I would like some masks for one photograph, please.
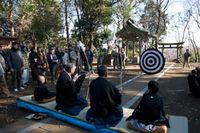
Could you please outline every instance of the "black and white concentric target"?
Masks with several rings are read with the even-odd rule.
[[[160,72],[164,67],[165,63],[165,59],[162,53],[156,49],[148,49],[146,50],[142,53],[142,54],[140,58],[140,62],[139,64],[142,71],[148,74],[155,74]]]

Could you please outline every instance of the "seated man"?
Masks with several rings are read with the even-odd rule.
[[[97,127],[107,127],[114,126],[120,121],[123,116],[123,111],[120,105],[121,103],[121,95],[116,87],[106,79],[107,73],[107,67],[102,65],[97,68],[97,70],[99,77],[91,82],[90,87],[89,93],[90,95],[90,103],[91,107],[88,111],[86,115],[86,119],[89,123],[93,124]]]
[[[199,95],[200,93],[200,87],[199,82],[200,84],[199,80],[200,81],[197,76],[197,71],[196,70],[192,70],[190,74],[189,74],[187,78],[190,92],[195,95]]]
[[[167,133],[167,127],[169,127],[169,122],[165,115],[163,107],[163,103],[161,98],[157,96],[157,93],[159,89],[158,84],[158,82],[151,80],[148,84],[148,88],[149,92],[143,95],[142,99],[139,104],[136,108],[132,114],[132,115],[127,118],[128,124],[128,128],[137,130],[143,132],[163,133]]]
[[[72,115],[78,115],[82,109],[86,107],[88,104],[86,100],[82,97],[77,94],[81,91],[80,90],[81,86],[86,76],[86,74],[79,75],[81,76],[75,75],[72,79],[73,74],[75,73],[76,67],[73,63],[68,63],[64,68],[63,73],[62,71],[58,79],[56,87],[56,104],[57,104],[55,108],[56,110],[60,110],[65,113]]]
[[[50,92],[45,84],[46,82],[45,76],[41,75],[39,75],[38,78],[38,86],[35,88],[34,93],[34,98],[33,96],[34,100],[36,100],[38,102],[43,103],[55,100],[56,93],[54,92]]]

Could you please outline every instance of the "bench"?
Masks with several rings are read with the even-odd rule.
[[[66,122],[71,124],[85,129],[92,132],[103,132],[108,133],[106,132],[113,133],[120,133],[124,132],[129,133],[127,132],[135,133],[139,133],[136,131],[128,129],[126,125],[128,123],[125,121],[127,117],[131,115],[133,111],[133,109],[125,108],[123,106],[123,112],[124,116],[120,122],[114,127],[97,129],[96,128],[95,126],[86,122],[85,117],[86,113],[89,108],[89,107],[84,108],[79,114],[78,116],[73,116],[60,112],[56,111],[54,108],[56,104],[56,102],[54,101],[46,103],[37,103],[37,102],[32,100],[32,95],[28,95],[30,96],[24,96],[17,99],[17,107],[23,108],[36,112],[45,113],[52,117]],[[174,116],[170,115],[169,120],[171,128],[169,128],[169,133],[188,133],[188,121],[186,117],[180,116]]]

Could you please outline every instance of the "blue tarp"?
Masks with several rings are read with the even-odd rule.
[[[52,110],[37,104],[36,104],[26,101],[19,99],[18,99],[16,103],[17,105],[17,107],[24,108],[28,110],[30,110],[34,112],[43,113],[47,114],[47,115],[63,121],[68,123],[79,127],[87,130],[92,132],[99,133],[118,133],[123,132],[119,130],[115,130],[110,128],[103,128],[97,129],[94,125],[90,124],[83,120],[78,118],[78,117],[68,115],[61,112],[55,111],[57,110]]]

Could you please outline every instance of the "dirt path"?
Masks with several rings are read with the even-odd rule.
[[[198,129],[200,125],[200,105],[199,107],[200,102],[200,98],[195,97],[188,95],[188,87],[187,78],[188,72],[198,64],[194,64],[192,68],[191,69],[185,68],[187,69],[182,69],[180,64],[176,64],[176,68],[172,69],[159,80],[160,86],[160,94],[163,98],[164,103],[164,107],[167,114],[176,115],[186,116],[188,118],[189,126],[189,133],[199,133]]]
[[[174,68],[169,71],[159,80],[160,86],[160,90],[159,94],[163,97],[164,105],[165,110],[167,114],[176,115],[186,116],[188,118],[189,122],[189,133],[199,133],[199,131],[194,130],[197,129],[200,125],[200,108],[199,104],[200,102],[200,98],[193,97],[188,95],[188,90],[187,79],[186,79],[188,72],[192,69],[182,69],[180,64],[176,64]],[[25,110],[20,110],[16,108],[15,103],[16,98],[12,99],[0,99],[0,107],[7,107],[5,111],[0,109],[0,128],[3,128],[11,123],[15,122],[19,119],[29,114],[30,114],[30,112]],[[126,70],[126,74],[124,77],[123,81],[125,81],[133,77],[134,76],[139,74],[138,68],[134,68],[135,70],[130,69]],[[109,79],[113,81],[115,84],[119,84],[119,72],[115,72],[111,70],[110,72],[109,70]],[[30,85],[29,89],[26,90],[15,94],[18,96],[22,96],[25,95],[32,94],[34,86],[35,85]],[[88,80],[86,80],[84,84],[83,90],[81,93],[85,95],[87,90],[88,84]],[[49,86],[51,90],[55,90],[56,89],[52,86],[54,85],[49,84]],[[194,64],[193,68],[198,65]]]

